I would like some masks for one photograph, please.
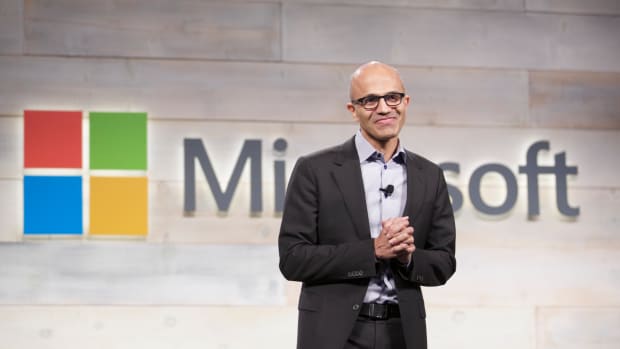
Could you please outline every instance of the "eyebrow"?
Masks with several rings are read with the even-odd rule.
[[[390,91],[383,94],[379,94],[371,93],[363,96],[357,99],[359,99],[373,96],[375,97],[379,96],[383,96],[394,93],[398,94],[405,93],[403,90],[403,92],[399,91]]]

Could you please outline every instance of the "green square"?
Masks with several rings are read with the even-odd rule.
[[[95,112],[90,112],[90,169],[136,170],[147,170],[147,113]]]

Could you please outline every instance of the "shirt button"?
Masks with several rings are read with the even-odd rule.
[[[360,306],[359,304],[354,304],[352,308],[352,309],[356,311],[359,310]]]

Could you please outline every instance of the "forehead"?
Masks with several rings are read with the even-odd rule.
[[[362,70],[351,79],[351,97],[354,98],[372,94],[382,95],[392,91],[404,92],[404,87],[401,78],[395,70],[382,67],[370,67]]]

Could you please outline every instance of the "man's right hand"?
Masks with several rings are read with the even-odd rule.
[[[413,233],[414,229],[409,224],[409,217],[393,217],[382,222],[382,229],[378,237],[374,239],[375,256],[380,259],[389,259],[397,257],[401,261],[409,261],[413,252],[415,249]]]

